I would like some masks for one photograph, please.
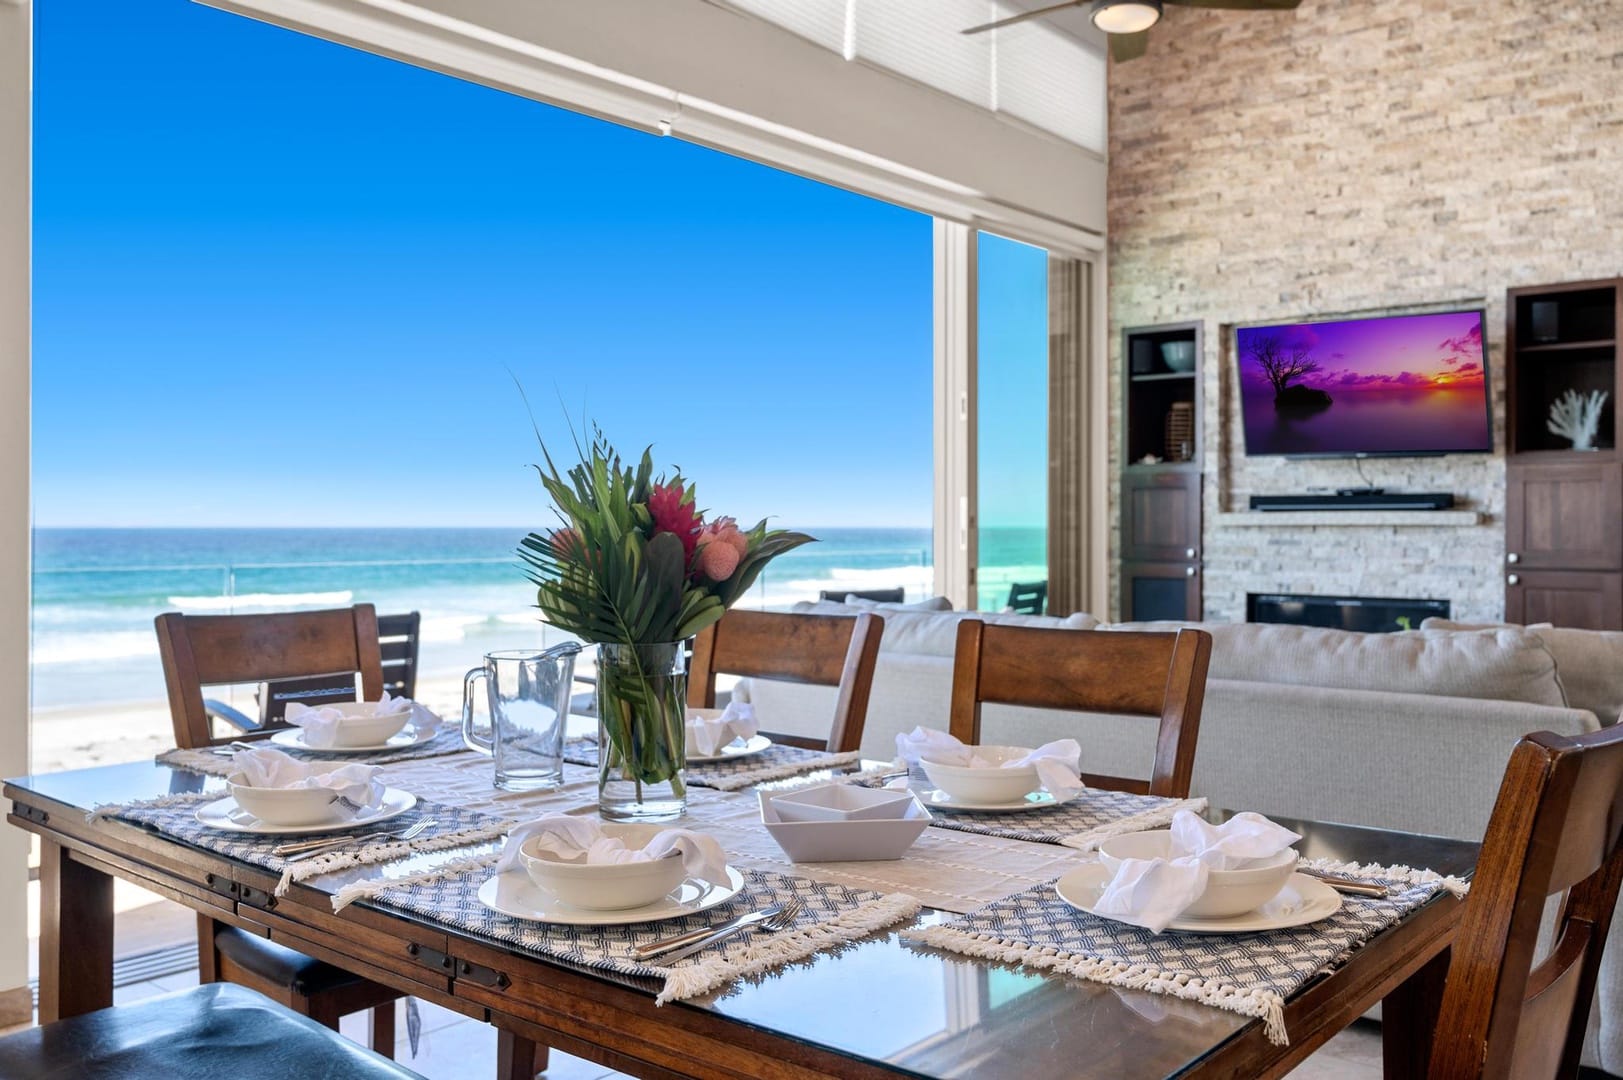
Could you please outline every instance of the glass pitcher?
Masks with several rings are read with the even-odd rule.
[[[462,727],[464,741],[472,748],[494,757],[495,787],[512,791],[528,791],[554,787],[562,783],[562,752],[576,657],[582,647],[576,643],[567,643],[539,652],[528,650],[504,650],[485,654],[483,666],[471,669],[465,676]],[[485,681],[490,723],[488,735],[474,726],[475,683]]]

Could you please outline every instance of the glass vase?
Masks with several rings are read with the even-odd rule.
[[[646,822],[671,820],[685,814],[686,792],[683,773],[685,762],[686,669],[682,642],[638,645],[603,643],[598,646],[597,691],[600,813],[606,819]]]

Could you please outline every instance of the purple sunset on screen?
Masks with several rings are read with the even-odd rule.
[[[1335,455],[1488,452],[1491,446],[1481,311],[1469,311],[1239,329],[1236,339],[1246,448],[1249,455]]]

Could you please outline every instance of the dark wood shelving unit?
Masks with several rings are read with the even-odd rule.
[[[1508,293],[1505,373],[1507,390],[1506,436],[1507,450],[1505,607],[1507,621],[1623,631],[1623,459],[1617,443],[1617,402],[1623,394],[1623,374],[1617,361],[1617,334],[1623,323],[1623,278],[1511,289]],[[1594,450],[1575,450],[1567,439],[1546,430],[1550,405],[1568,390],[1607,392]]]
[[[1122,469],[1120,479],[1120,617],[1124,620],[1178,619],[1199,620],[1202,615],[1200,550],[1202,542],[1201,475],[1203,328],[1199,322],[1129,328],[1122,333],[1123,393],[1121,424]],[[1154,455],[1156,462],[1144,463],[1145,455]]]

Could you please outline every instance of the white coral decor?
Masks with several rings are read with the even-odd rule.
[[[1569,389],[1552,404],[1547,426],[1549,431],[1572,440],[1574,449],[1581,450],[1593,449],[1602,409],[1609,394],[1605,391],[1594,391],[1584,394]]]

